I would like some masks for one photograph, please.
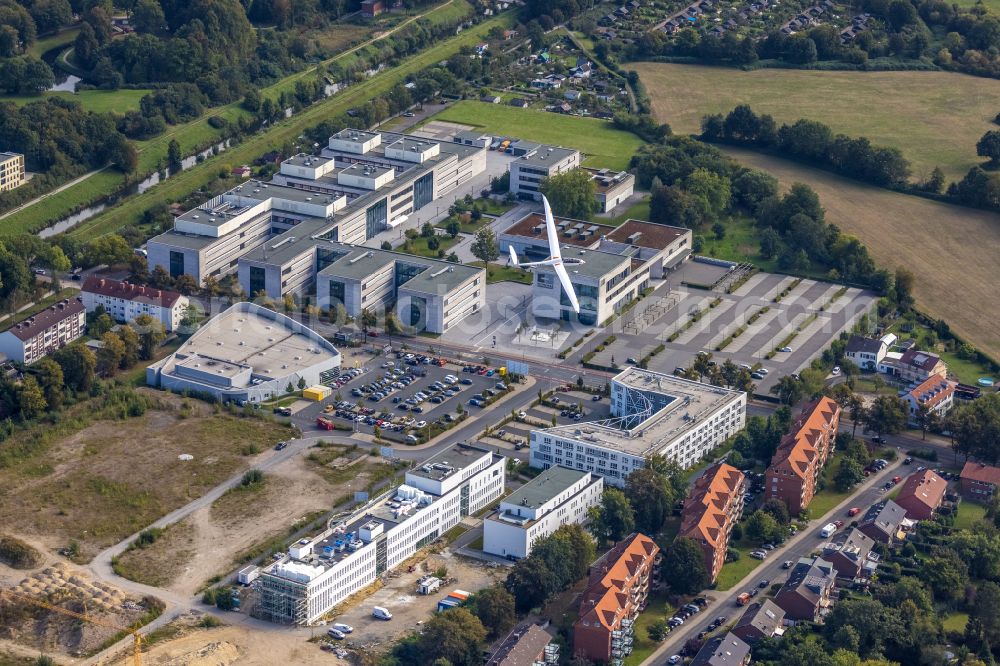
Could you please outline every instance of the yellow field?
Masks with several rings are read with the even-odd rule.
[[[1000,358],[1000,295],[996,287],[1000,264],[1000,215],[936,202],[865,185],[821,170],[809,168],[793,162],[741,149],[725,148],[725,152],[744,164],[762,169],[776,176],[785,188],[797,181],[810,185],[819,195],[828,221],[862,240],[877,263],[887,268],[906,266],[915,274],[918,307],[932,316],[945,319],[955,332],[995,358]]]
[[[779,123],[805,118],[826,123],[835,131],[854,136],[867,136],[875,144],[898,147],[912,164],[915,179],[925,179],[935,166],[941,166],[949,180],[959,179],[972,166],[983,161],[975,155],[975,143],[988,130],[998,128],[992,121],[1000,109],[1000,81],[947,72],[863,72],[766,69],[748,72],[730,68],[654,63],[637,63],[630,66],[638,72],[649,93],[658,120],[669,123],[677,134],[699,132],[701,118],[707,113],[726,113],[740,103],[749,103],[756,112],[772,114]]]

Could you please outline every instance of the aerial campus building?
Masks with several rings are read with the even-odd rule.
[[[611,418],[600,421],[576,423],[532,431],[530,443],[530,465],[539,468],[562,466],[590,472],[603,477],[605,484],[623,487],[630,472],[643,467],[648,456],[658,454],[677,461],[682,467],[689,467],[744,427],[746,412],[746,393],[683,379],[630,366],[611,380]]]
[[[188,273],[200,283],[207,277],[218,277],[235,271],[244,290],[253,297],[260,293],[275,299],[287,294],[316,295],[318,302],[328,305],[339,298],[353,317],[363,308],[373,308],[400,299],[397,309],[404,324],[441,334],[453,321],[482,307],[485,291],[469,285],[484,274],[483,270],[400,254],[365,250],[389,279],[385,291],[362,281],[357,299],[349,299],[340,286],[359,275],[352,263],[360,261],[357,246],[406,221],[412,214],[464,184],[486,169],[484,148],[397,134],[348,129],[331,136],[319,155],[298,154],[283,161],[270,183],[251,179],[176,218],[173,229],[150,240],[147,245],[150,268],[160,266],[173,276]],[[428,276],[445,267],[454,268],[446,278]],[[422,307],[437,308],[431,312],[420,311]]]
[[[301,378],[308,385],[319,384],[329,374],[335,374],[341,363],[341,354],[329,341],[302,324],[284,315],[252,303],[242,302],[234,305],[205,324],[174,353],[147,367],[147,384],[175,391],[191,391],[212,395],[221,400],[260,402],[286,393],[288,385],[297,386]]]
[[[651,279],[661,279],[692,253],[692,230],[630,219],[618,227],[565,218],[555,218],[563,257],[583,261],[566,267],[580,306],[579,315],[574,311],[570,300],[551,267],[539,265],[533,269],[532,312],[536,317],[573,321],[592,326],[605,321],[623,309],[651,285]],[[512,249],[529,262],[548,257],[548,234],[544,218],[540,213],[530,213],[506,230],[499,238],[501,252],[505,253]]]
[[[505,458],[488,450],[468,445],[455,445],[442,451],[406,473],[404,484],[376,498],[346,518],[331,521],[326,530],[312,538],[297,541],[281,559],[266,566],[254,582],[258,598],[250,610],[255,617],[282,624],[313,624],[349,596],[371,584],[459,522],[464,517],[475,513],[502,495],[505,483]]]

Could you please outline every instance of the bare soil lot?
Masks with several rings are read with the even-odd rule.
[[[1000,215],[936,202],[865,185],[824,171],[742,149],[726,148],[727,153],[742,163],[771,172],[786,188],[796,181],[808,184],[819,194],[828,221],[862,240],[877,263],[891,269],[900,266],[908,267],[916,277],[915,290],[918,306],[932,316],[944,319],[955,332],[995,358],[1000,356],[1000,329],[996,324],[1000,315],[1000,296],[995,286],[1000,268]]]
[[[138,389],[155,400],[158,406],[139,417],[117,420],[99,420],[70,435],[53,440],[34,454],[0,470],[0,522],[10,533],[35,541],[51,551],[77,543],[76,561],[88,561],[99,551],[142,528],[161,516],[199,496],[239,470],[252,465],[255,456],[249,454],[265,450],[289,434],[285,426],[269,421],[214,413],[210,405],[171,394]],[[181,462],[178,455],[189,454],[194,459]]]

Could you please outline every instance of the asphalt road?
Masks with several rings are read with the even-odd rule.
[[[768,579],[771,584],[784,582],[788,574],[782,567],[782,562],[808,556],[823,540],[819,535],[822,526],[838,518],[847,520],[846,511],[855,505],[863,510],[880,500],[886,492],[881,488],[885,482],[900,473],[902,455],[897,462],[889,465],[881,472],[868,477],[851,496],[823,516],[811,519],[808,529],[804,530],[770,553],[761,565],[728,591],[706,593],[711,602],[702,612],[689,618],[680,627],[669,634],[667,638],[651,656],[642,662],[643,666],[665,665],[670,656],[679,652],[688,640],[694,639],[717,616],[724,615],[729,618],[724,626],[730,626],[739,620],[745,609],[736,605],[736,597],[743,592],[756,588],[760,579]]]

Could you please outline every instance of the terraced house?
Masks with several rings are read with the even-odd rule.
[[[798,419],[791,424],[789,432],[783,437],[765,474],[765,499],[775,498],[784,501],[792,515],[796,515],[808,506],[815,494],[817,481],[834,447],[842,408],[834,401],[826,396],[805,405]]]
[[[739,521],[743,508],[743,497],[746,487],[746,478],[739,470],[725,463],[719,463],[707,469],[695,483],[690,496],[684,505],[679,536],[691,539],[701,547],[711,582],[715,581],[725,561],[732,526]]]
[[[650,537],[638,533],[627,537],[591,566],[587,589],[582,596],[573,635],[574,653],[594,662],[618,664],[631,652],[633,640],[633,623],[640,612],[645,608],[651,583],[655,580],[660,556],[660,549]]]

